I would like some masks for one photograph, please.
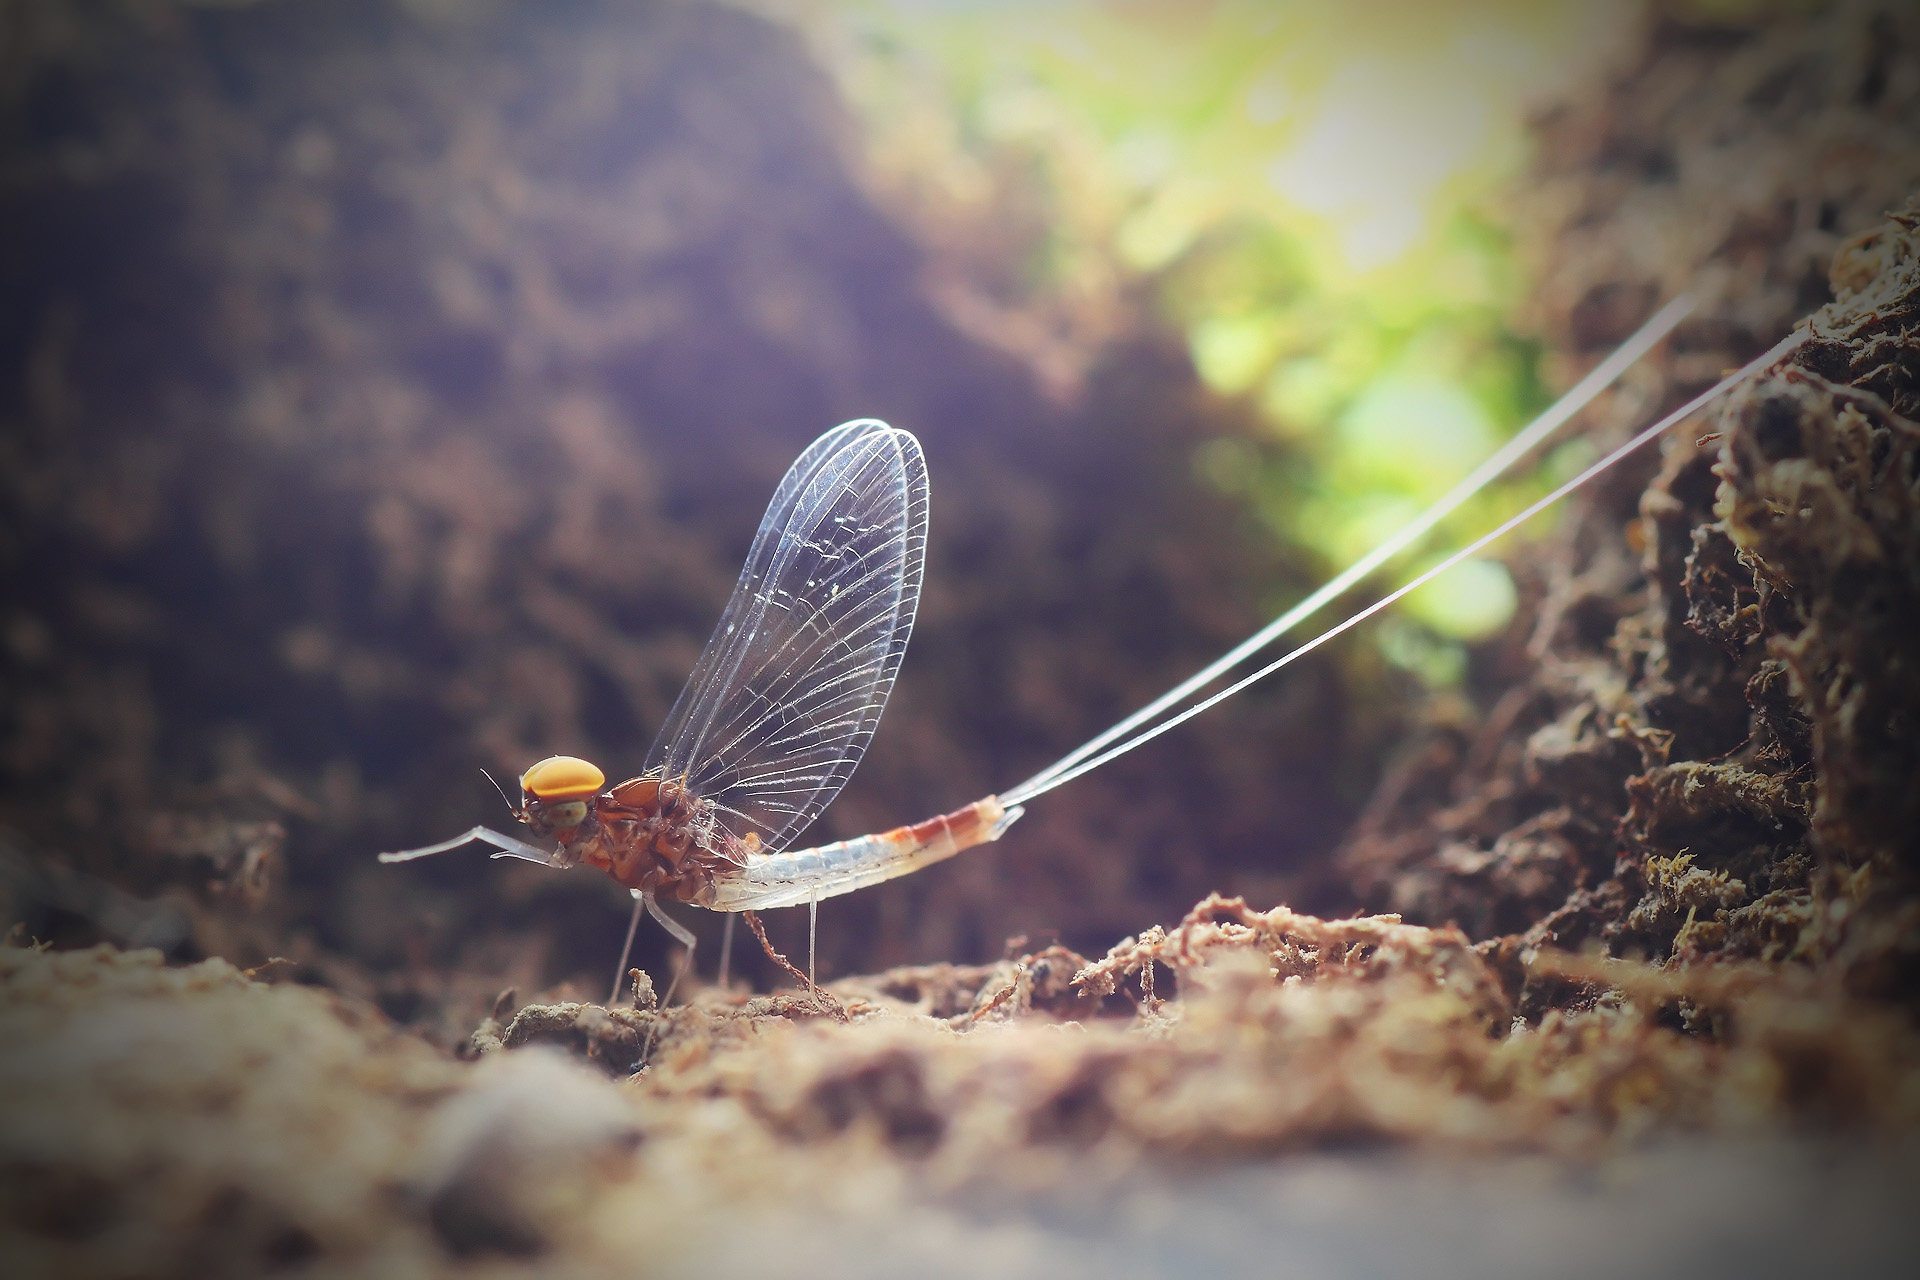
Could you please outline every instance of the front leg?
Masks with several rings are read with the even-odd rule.
[[[383,863],[397,863],[445,852],[473,841],[479,841],[494,845],[500,851],[493,854],[494,858],[511,857],[534,862],[551,867],[564,867],[564,863],[557,861],[557,855],[512,836],[481,826],[477,826],[458,836],[432,845],[403,851],[380,853],[377,859]]]

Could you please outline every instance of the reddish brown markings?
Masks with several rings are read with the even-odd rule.
[[[886,839],[904,838],[922,846],[932,843],[944,833],[950,836],[958,847],[965,847],[978,841],[972,838],[981,826],[981,816],[977,805],[969,805],[961,809],[886,834]]]
[[[946,817],[942,815],[909,827],[908,831],[915,844],[924,845],[932,843],[948,830],[950,825]]]
[[[645,810],[655,808],[661,783],[656,779],[641,777],[628,780],[611,789],[609,794],[614,802],[624,807]]]
[[[719,847],[709,848],[701,843],[695,832],[704,804],[679,784],[642,776],[625,781],[592,801],[598,821],[591,836],[580,840],[575,852],[583,863],[604,870],[619,883],[669,901],[692,901],[714,877],[742,863],[745,846],[723,831],[713,833]]]

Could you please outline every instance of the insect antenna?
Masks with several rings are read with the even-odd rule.
[[[485,768],[481,767],[480,771],[494,787],[512,814],[517,817],[519,812],[500,785]]]

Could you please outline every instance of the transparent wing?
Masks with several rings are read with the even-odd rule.
[[[722,824],[742,838],[754,835],[768,852],[783,849],[818,816],[850,777],[876,728],[908,642],[922,581],[929,484],[917,439],[873,419],[835,427],[812,444],[787,472],[765,514],[731,600],[649,754],[648,773],[685,780],[693,793],[716,804]]]

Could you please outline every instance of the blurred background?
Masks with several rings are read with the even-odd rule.
[[[1246,636],[1441,493],[1654,309],[1664,282],[1558,296],[1541,245],[1558,187],[1520,181],[1591,140],[1537,126],[1641,54],[1655,24],[1625,3],[929,3],[554,0],[4,0],[0,18],[0,882],[29,935],[292,965],[457,1039],[501,987],[598,989],[626,923],[626,893],[603,877],[489,863],[476,851],[385,869],[372,854],[507,820],[489,782],[558,751],[634,773],[723,603],[774,483],[810,439],[848,417],[880,416],[922,438],[934,487],[926,592],[903,674],[869,755],[810,842],[911,822],[1015,783]],[[913,962],[988,960],[1016,936],[1097,952],[1217,890],[1329,912],[1357,903],[1329,860],[1400,745],[1487,702],[1523,661],[1528,604],[1544,590],[1526,541],[1553,537],[1549,518],[1494,560],[1464,564],[1389,617],[1159,742],[1042,800],[1004,842],[822,908],[822,976]],[[1465,509],[1394,573],[1406,577],[1594,456],[1577,438]],[[1668,6],[1656,29],[1704,58],[1735,46],[1749,6]],[[1825,298],[1820,276],[1776,288],[1790,317]],[[771,921],[777,943],[805,945],[799,912]],[[665,940],[645,929],[639,962],[657,967]]]

